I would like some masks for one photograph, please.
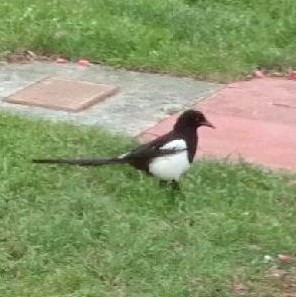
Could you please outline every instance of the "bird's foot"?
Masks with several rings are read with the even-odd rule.
[[[174,180],[171,182],[172,189],[175,191],[180,191],[181,189],[179,182],[178,182]]]
[[[170,187],[173,191],[180,191],[181,189],[179,182],[178,182],[174,180],[172,181],[168,181],[160,180],[159,183],[162,186]]]

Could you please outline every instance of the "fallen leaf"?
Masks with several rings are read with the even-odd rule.
[[[85,67],[90,65],[90,62],[88,60],[84,59],[79,59],[81,60],[77,61],[77,65]]]
[[[292,259],[292,257],[288,255],[280,254],[279,253],[278,258],[282,263],[291,263]]]
[[[257,70],[254,72],[254,76],[257,78],[263,78],[265,76],[263,72],[261,70]]]
[[[289,75],[289,78],[292,79],[296,79],[296,70],[292,71],[291,71]]]
[[[241,283],[235,283],[231,285],[231,289],[234,293],[239,294],[244,294],[248,289],[248,288],[245,284]]]
[[[58,58],[57,57],[56,62],[60,64],[64,64],[68,62],[68,60],[63,58]]]

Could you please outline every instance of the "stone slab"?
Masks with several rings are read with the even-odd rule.
[[[91,82],[70,80],[58,78],[46,78],[12,94],[8,97],[7,102],[12,103],[43,107],[51,109],[66,110],[76,112],[87,108],[99,102],[104,100],[108,97],[115,94],[119,88],[113,85],[90,83]]]

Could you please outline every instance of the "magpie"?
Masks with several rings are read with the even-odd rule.
[[[183,112],[177,119],[171,131],[166,134],[155,139],[145,144],[140,145],[129,152],[113,158],[85,159],[37,159],[31,160],[35,163],[40,163],[63,164],[83,166],[97,166],[115,164],[128,164],[137,169],[156,177],[162,181],[173,183],[178,188],[178,182],[183,173],[188,169],[193,161],[196,152],[198,141],[197,129],[202,126],[215,128],[213,124],[207,120],[203,113],[196,110],[191,109]]]

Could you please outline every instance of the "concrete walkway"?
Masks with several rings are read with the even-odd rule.
[[[135,136],[158,123],[161,120],[167,117],[170,113],[175,112],[194,105],[199,101],[211,95],[221,87],[219,84],[198,81],[187,78],[180,78],[164,75],[140,73],[131,71],[116,70],[105,66],[93,65],[89,67],[83,67],[72,64],[42,63],[37,62],[30,64],[9,64],[0,66],[0,109],[8,111],[15,112],[30,116],[35,116],[56,121],[58,120],[71,121],[81,124],[102,126],[114,132],[123,133],[131,136]],[[37,107],[13,104],[9,103],[5,101],[8,96],[28,86],[48,77],[64,78],[73,80],[109,84],[119,87],[119,92],[115,95],[100,103],[80,112],[74,112],[60,111]]]
[[[229,158],[233,159],[242,158],[252,163],[265,165],[270,167],[296,170],[296,80],[268,78],[262,78],[249,81],[234,83],[230,84],[209,98],[196,105],[196,108],[202,110],[213,123],[217,126],[216,130],[201,128],[199,132],[200,138],[200,146],[198,156],[211,157]],[[176,114],[170,118],[163,121],[156,126],[144,132],[140,137],[142,141],[151,139],[168,131],[172,127]]]
[[[80,124],[95,125],[102,126],[112,131],[139,137],[140,142],[150,140],[170,130],[179,112],[187,108],[196,108],[202,110],[213,123],[217,126],[217,130],[203,128],[199,130],[200,138],[200,144],[198,156],[236,159],[241,157],[250,162],[277,168],[296,170],[296,80],[292,80],[277,78],[264,78],[230,84],[226,86],[184,78],[179,78],[163,75],[138,73],[130,71],[117,70],[102,66],[80,67],[73,64],[62,65],[54,63],[35,63],[23,65],[9,64],[0,66],[0,110],[20,113],[32,117],[40,117],[53,120],[73,121]],[[51,109],[6,103],[6,98],[10,95],[23,88],[47,77],[55,77],[99,83],[110,84],[119,87],[119,93],[85,110],[78,112],[55,111]]]

